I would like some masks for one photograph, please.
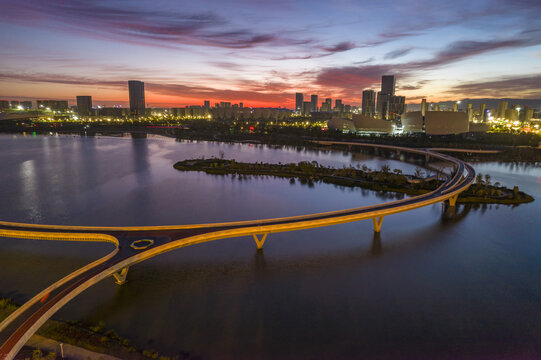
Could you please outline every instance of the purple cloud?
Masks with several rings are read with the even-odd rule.
[[[400,49],[394,50],[389,52],[384,55],[384,59],[395,59],[406,55],[412,51],[414,49],[412,48],[402,48],[404,49]]]

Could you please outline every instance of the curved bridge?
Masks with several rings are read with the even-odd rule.
[[[60,226],[0,222],[0,237],[23,238],[49,240],[111,242],[115,247],[111,253],[76,271],[60,280],[38,294],[19,308],[0,324],[0,359],[12,359],[32,335],[38,330],[40,326],[65,304],[89,287],[108,277],[113,276],[118,284],[124,283],[130,266],[149,258],[176,249],[196,244],[220,239],[243,236],[253,236],[258,249],[262,248],[268,234],[327,226],[368,219],[372,219],[375,232],[380,232],[384,216],[411,210],[439,202],[449,201],[450,206],[454,206],[458,195],[469,187],[475,179],[475,172],[470,165],[455,158],[428,150],[372,144],[333,142],[325,142],[329,145],[334,144],[369,147],[422,155],[452,164],[454,171],[438,189],[425,194],[397,201],[369,206],[315,214],[259,220],[221,223],[169,226],[112,227]],[[133,243],[142,239],[153,240],[143,243]]]

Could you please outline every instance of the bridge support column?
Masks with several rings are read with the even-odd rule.
[[[262,235],[261,239],[259,239],[257,234],[253,234],[253,237],[255,242],[257,246],[257,249],[260,250],[262,249],[265,241],[268,234],[266,233],[264,234],[260,234]]]
[[[378,217],[372,218],[374,227],[374,232],[378,233],[381,231],[382,223],[384,216],[382,216]]]
[[[121,285],[125,283],[126,281],[127,275],[129,268],[130,267],[125,267],[120,270],[120,272],[117,272],[113,273],[113,277],[115,278],[115,282],[119,285]]]
[[[457,204],[456,203],[458,196],[458,194],[450,198],[449,199],[449,204],[452,208],[453,207]]]

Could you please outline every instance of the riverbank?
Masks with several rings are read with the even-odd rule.
[[[469,154],[455,153],[456,157],[469,161],[541,162],[541,135],[522,133],[469,133],[454,135],[403,134],[399,135],[368,134],[360,135],[329,130],[314,123],[297,125],[288,122],[281,124],[266,121],[204,120],[155,120],[151,121],[123,119],[111,122],[105,120],[79,121],[41,121],[36,119],[33,121],[5,122],[0,125],[0,132],[11,133],[18,133],[22,132],[44,134],[55,133],[78,134],[85,136],[130,133],[135,137],[153,134],[172,137],[182,140],[197,140],[227,142],[246,142],[276,145],[301,146],[307,148],[319,148],[312,142],[317,140],[353,141],[419,148],[448,148],[486,150],[499,150],[499,154]]]
[[[380,171],[373,170],[365,166],[343,168],[339,169],[323,166],[314,161],[284,164],[248,163],[216,158],[207,159],[201,158],[180,161],[174,164],[174,168],[180,171],[202,171],[208,174],[219,175],[229,175],[240,180],[248,176],[270,176],[290,179],[291,184],[298,180],[302,184],[312,186],[319,182],[349,187],[358,187],[378,191],[400,193],[410,195],[418,195],[435,190],[443,181],[439,179],[442,175],[437,174],[428,178],[422,178],[422,170],[418,168],[415,174],[409,175],[404,174],[398,169],[391,170],[388,166],[383,166]],[[459,196],[457,202],[474,204],[475,203],[516,205],[533,201],[533,197],[520,191],[516,185],[512,190],[498,184],[491,185],[489,178],[478,177],[477,182]]]
[[[59,356],[60,343],[64,344],[65,359],[97,359],[112,360],[116,359],[139,360],[158,359],[162,360],[175,359],[193,359],[190,354],[183,352],[174,356],[163,355],[154,350],[146,349],[140,349],[132,345],[130,341],[118,335],[115,331],[104,328],[103,324],[87,324],[71,322],[66,322],[50,319],[38,330],[21,351],[22,359],[32,355],[38,359],[50,357],[56,359],[49,354],[55,353]],[[7,298],[0,298],[0,323],[20,306]],[[42,350],[41,356],[34,350]]]

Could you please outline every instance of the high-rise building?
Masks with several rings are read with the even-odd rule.
[[[0,110],[4,110],[9,109],[9,101],[7,100],[0,100]]]
[[[373,116],[375,113],[375,105],[376,95],[374,90],[364,90],[362,94],[362,114],[368,116]]]
[[[92,112],[92,100],[91,96],[77,96],[77,110],[79,115],[82,116],[90,116]]]
[[[310,115],[311,111],[311,102],[305,101],[307,102],[303,102],[302,110],[302,114],[305,115]]]
[[[479,117],[480,120],[484,122],[485,120],[486,122],[486,104],[482,103],[484,104],[480,104]]]
[[[299,114],[302,113],[303,107],[304,98],[302,93],[296,93],[296,98],[295,113]]]
[[[18,109],[18,107],[20,104],[21,103],[17,100],[11,100],[11,109]]]
[[[508,102],[506,101],[501,101],[503,102],[499,102],[498,105],[497,110],[496,117],[501,119],[505,118],[506,112],[508,108]]]
[[[426,111],[428,111],[428,106],[426,98],[423,98],[421,104],[421,112],[422,116],[424,116],[426,115]]]
[[[331,98],[327,98],[326,97],[325,102],[322,103],[320,111],[323,112],[332,112],[332,100]]]
[[[394,95],[395,93],[395,76],[393,75],[383,75],[382,78],[381,91],[383,94]]]
[[[341,99],[336,99],[335,102],[335,107],[333,109],[334,112],[343,112],[344,110],[344,106]]]
[[[311,95],[311,112],[317,112],[318,110],[318,95]]]
[[[204,107],[208,109],[210,108],[210,101],[208,100],[204,100]]]
[[[239,106],[241,109],[244,108],[243,103],[244,102],[240,102],[239,105]]]
[[[471,103],[468,103],[467,106],[467,114],[468,120],[470,123],[473,119],[473,108]]]
[[[145,101],[144,82],[139,81],[135,80],[128,80],[129,92],[130,114],[134,115],[145,116]]]
[[[381,90],[378,94],[376,105],[376,109],[379,117],[385,120],[394,119],[404,113],[405,105],[405,97],[401,96],[395,96],[395,75],[382,75]]]

